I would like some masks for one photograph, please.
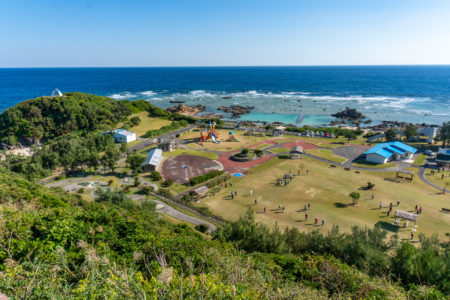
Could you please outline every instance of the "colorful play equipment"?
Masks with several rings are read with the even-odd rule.
[[[213,123],[209,122],[209,125],[207,130],[201,130],[200,133],[200,144],[203,144],[203,141],[205,141],[210,138],[211,138],[214,143],[219,143],[219,141],[217,141],[218,136],[219,136],[216,130],[215,129],[216,124],[214,121]]]
[[[229,137],[228,141],[233,142],[239,142],[235,136],[236,130],[232,131],[229,132]]]

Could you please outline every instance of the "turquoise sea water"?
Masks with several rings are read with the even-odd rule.
[[[188,105],[202,104],[206,106],[206,112],[223,114],[216,109],[220,106],[239,105],[254,106],[252,113],[241,118],[248,120],[291,122],[296,120],[298,115],[304,116],[302,124],[317,125],[333,120],[331,114],[349,107],[358,109],[376,124],[384,120],[437,124],[450,120],[450,66],[338,66],[336,67],[208,67],[176,68],[104,68],[0,69],[0,112],[17,103],[24,100],[50,94],[56,87],[63,92],[77,91],[108,96],[119,100],[126,99],[145,99],[163,108],[172,106],[171,100],[182,100]]]

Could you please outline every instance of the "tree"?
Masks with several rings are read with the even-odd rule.
[[[139,155],[128,155],[126,161],[130,168],[134,173],[138,173],[141,171],[141,167],[143,163],[145,160],[145,158]]]
[[[111,146],[106,149],[105,153],[102,158],[102,161],[103,165],[108,167],[112,170],[110,171],[114,171],[117,160],[119,160],[121,154],[118,148],[114,146]]]
[[[351,131],[345,131],[343,135],[344,137],[348,139],[348,143],[351,139],[355,139],[357,138],[357,134],[355,132]]]
[[[384,132],[386,140],[386,141],[390,142],[388,141],[394,141],[396,137],[396,134],[394,130],[393,129],[389,129]]]
[[[416,126],[413,124],[407,124],[403,132],[403,133],[408,141],[409,140],[413,137],[418,135],[418,132]]]
[[[446,145],[450,145],[450,121],[443,123],[439,131],[439,134],[438,139],[442,141],[444,146]]]
[[[131,125],[132,123],[132,126],[136,126],[141,123],[141,119],[137,116],[134,117],[133,116],[130,120]]]
[[[358,192],[352,192],[348,195],[352,198],[352,202],[354,206],[355,205],[357,204],[360,197],[360,193]]]

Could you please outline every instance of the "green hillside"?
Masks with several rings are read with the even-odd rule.
[[[131,114],[130,108],[124,103],[116,101],[111,98],[76,92],[77,93],[66,93],[61,97],[42,97],[22,102],[8,109],[0,115],[0,134],[2,141],[13,145],[17,140],[22,138],[49,139],[69,133],[84,130],[88,131],[99,128],[103,125],[112,125],[122,120],[127,116]]]
[[[0,291],[13,299],[65,299],[70,298],[87,299],[171,299],[175,298],[204,299],[325,299],[329,297],[393,299],[406,299],[408,295],[403,288],[380,277],[372,277],[334,258],[311,254],[287,254],[264,253],[238,250],[234,243],[223,240],[236,227],[225,228],[217,239],[209,239],[188,226],[181,224],[175,225],[157,217],[151,205],[140,207],[130,202],[114,205],[104,202],[90,203],[58,190],[51,190],[30,182],[7,170],[0,169]],[[408,294],[418,296],[436,295],[433,289],[418,287]],[[238,240],[236,235],[230,240]]]

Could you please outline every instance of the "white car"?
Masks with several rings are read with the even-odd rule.
[[[424,153],[429,156],[431,156],[435,154],[433,151],[429,150],[425,150]]]

